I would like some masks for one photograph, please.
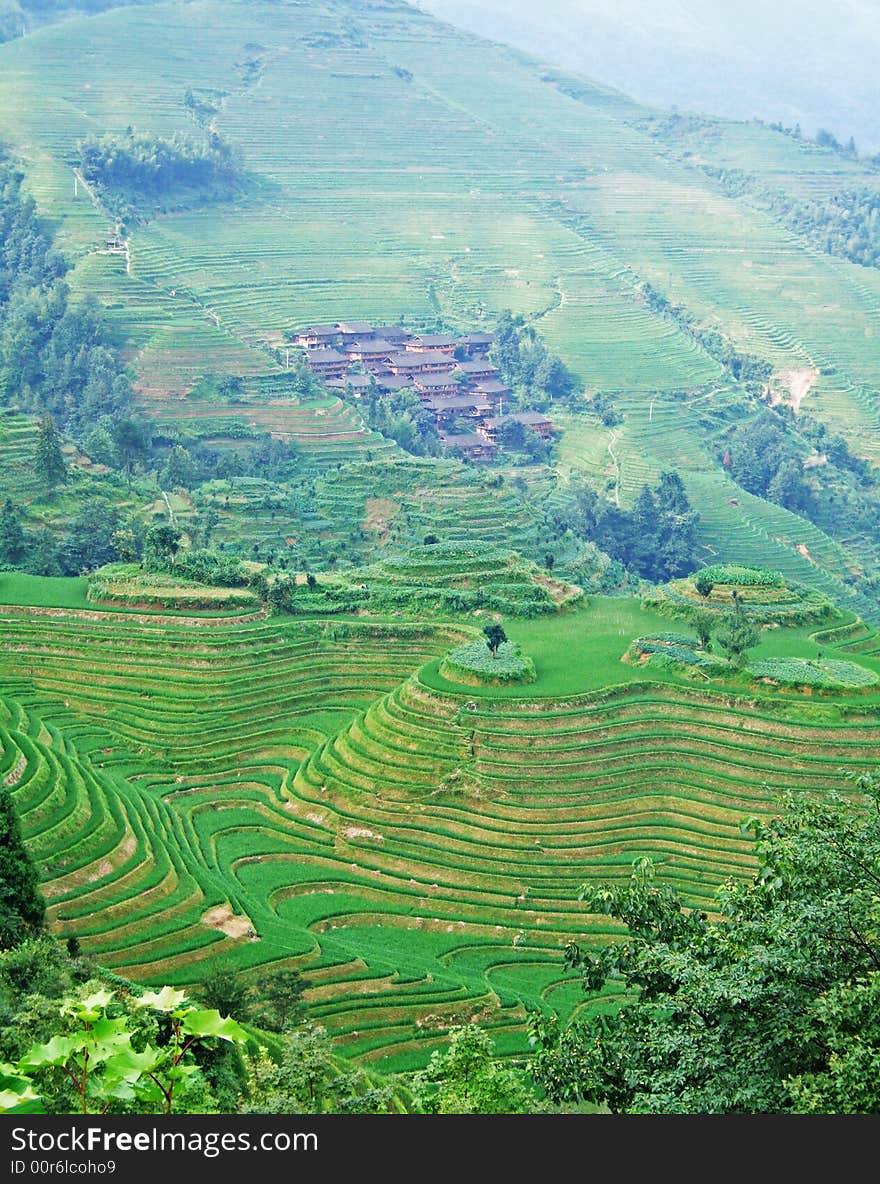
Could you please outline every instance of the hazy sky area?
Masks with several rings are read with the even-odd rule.
[[[853,135],[861,152],[880,152],[880,0],[672,0],[415,0],[424,10],[494,40],[504,41],[544,59],[619,88],[639,101],[732,117],[793,124],[799,122],[807,135],[824,126],[843,141]]]

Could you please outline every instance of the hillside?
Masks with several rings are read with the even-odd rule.
[[[869,62],[880,44],[880,23],[874,6],[851,0],[831,6],[784,0],[768,5],[751,0],[732,6],[724,0],[681,0],[663,4],[634,0],[550,0],[538,9],[526,0],[420,0],[419,6],[452,23],[531,52],[555,64],[592,76],[645,102],[738,119],[760,118],[765,122],[799,123],[810,137],[823,127],[844,141],[853,135],[864,152],[880,151],[880,130],[872,97],[873,83]]]
[[[756,414],[761,402],[729,365],[730,352],[757,357],[771,371],[770,390],[844,435],[857,455],[877,457],[874,349],[880,292],[878,272],[817,251],[744,194],[736,198],[720,169],[746,177],[756,191],[823,199],[844,188],[876,187],[876,176],[851,159],[753,124],[668,120],[584,79],[564,77],[517,53],[479,41],[401,5],[199,3],[125,8],[44,28],[0,48],[0,134],[25,163],[29,188],[58,225],[61,245],[78,260],[71,279],[76,291],[98,295],[113,316],[145,410],[163,422],[192,421],[187,393],[207,370],[243,378],[247,403],[217,410],[320,445],[323,464],[371,450],[369,434],[352,434],[358,409],[345,407],[341,418],[306,403],[291,420],[268,412],[270,381],[285,365],[276,345],[299,326],[356,317],[446,325],[464,331],[491,325],[503,307],[523,313],[582,380],[588,396],[604,391],[623,419],[611,430],[584,409],[563,443],[558,475],[577,469],[627,502],[665,467],[680,468],[697,512],[707,556],[777,565],[870,616],[876,608],[855,586],[878,569],[875,546],[858,531],[832,539],[797,515],[736,488],[719,462],[724,430]],[[165,136],[194,130],[188,91],[213,107],[212,124],[244,152],[248,186],[235,200],[186,210],[127,228],[126,253],[105,250],[112,223],[72,174],[78,141],[89,134],[135,130]],[[645,297],[645,283],[704,330],[720,332],[726,354]]]
[[[106,465],[74,418],[63,444],[64,481],[46,483],[34,461],[47,428],[26,375],[8,377],[26,335],[0,303],[0,480],[5,538],[37,553],[28,571],[0,569],[0,779],[14,796],[57,931],[135,982],[192,984],[217,965],[246,975],[287,962],[307,975],[309,1008],[350,1056],[392,1069],[422,1066],[454,1022],[478,1016],[502,1053],[524,1053],[528,1012],[573,1016],[585,998],[563,971],[561,949],[577,933],[605,943],[619,930],[577,902],[583,881],[626,880],[634,859],[648,854],[688,903],[711,910],[718,883],[754,870],[743,818],[770,814],[779,791],[844,787],[844,768],[863,771],[877,743],[880,708],[879,268],[870,265],[880,173],[849,155],[758,124],[672,114],[440,22],[398,0],[169,0],[65,17],[0,45],[0,134],[71,270],[51,281],[78,310],[96,297],[133,390],[106,366],[108,387],[153,429],[147,454],[115,455],[105,414]],[[500,332],[519,316],[526,346],[575,377],[566,396],[513,392],[550,430],[476,460],[402,431],[370,387],[325,386],[308,367],[339,361],[334,349],[299,355],[295,336],[310,326],[341,347],[350,322],[452,340]],[[735,611],[761,630],[742,665],[699,642],[694,608],[723,622]],[[503,624],[513,675],[496,678],[482,627]],[[852,192],[860,193],[863,241],[833,220]],[[68,351],[45,351],[62,413]],[[654,538],[673,575],[648,576],[638,564]],[[52,304],[38,284],[15,314]],[[66,579],[44,559],[59,536]],[[471,642],[478,656],[467,668],[448,655]],[[194,554],[212,565],[210,579],[185,566]],[[714,577],[706,594],[694,582],[700,567]],[[480,422],[503,437],[503,414]],[[15,287],[0,268],[0,301]],[[82,419],[91,389],[81,373]]]
[[[712,908],[714,887],[728,876],[746,876],[753,858],[741,818],[768,813],[781,789],[843,785],[841,766],[859,767],[877,741],[877,688],[821,691],[688,673],[687,667],[623,661],[631,639],[668,630],[671,622],[631,600],[598,598],[565,614],[506,621],[508,634],[536,659],[537,681],[527,686],[460,686],[439,673],[440,657],[459,641],[476,635],[474,619],[434,617],[418,624],[388,618],[262,619],[249,612],[133,607],[88,602],[72,580],[62,598],[57,581],[0,575],[0,618],[5,644],[0,665],[0,775],[12,791],[42,877],[54,930],[73,935],[108,968],[142,982],[197,983],[212,964],[246,972],[285,960],[307,974],[309,1014],[327,1025],[350,1055],[397,1069],[422,1064],[452,1023],[476,1014],[507,1052],[524,1051],[524,1019],[534,1009],[566,1017],[582,1005],[579,989],[561,974],[560,949],[574,932],[605,940],[612,930],[576,903],[583,880],[624,880],[634,857],[648,854],[688,902]],[[867,680],[880,678],[877,634],[841,616],[832,630],[803,626],[765,631],[755,656],[771,668],[794,655],[855,663]]]

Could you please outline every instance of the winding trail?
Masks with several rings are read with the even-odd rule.
[[[607,450],[614,464],[615,476],[614,498],[615,504],[619,509],[620,506],[620,481],[621,473],[619,460],[613,449],[619,435],[618,431],[612,430],[607,446]]]

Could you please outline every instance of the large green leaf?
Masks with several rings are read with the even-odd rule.
[[[135,1005],[140,1008],[149,1007],[167,1013],[171,1013],[180,1009],[187,1001],[187,995],[185,991],[175,989],[169,986],[164,986],[158,991],[148,991],[135,1001]]]
[[[194,1009],[189,1011],[183,1016],[182,1031],[187,1034],[204,1038],[215,1037],[238,1043],[245,1043],[249,1038],[247,1032],[234,1020],[230,1017],[222,1017],[217,1009]]]

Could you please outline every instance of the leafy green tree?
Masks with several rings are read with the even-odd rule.
[[[147,426],[133,417],[125,416],[115,422],[112,431],[112,440],[126,476],[129,494],[131,491],[133,476],[136,465],[148,455],[152,440]]]
[[[46,413],[41,419],[33,462],[35,475],[41,486],[50,491],[67,480],[68,472],[61,448],[61,438],[52,416]]]
[[[426,1113],[449,1114],[516,1114],[533,1112],[537,1107],[537,1098],[519,1072],[496,1061],[491,1037],[475,1023],[451,1028],[448,1047],[432,1052],[428,1067],[414,1078],[413,1087],[419,1109]]]
[[[716,640],[730,660],[735,666],[740,667],[745,663],[747,651],[757,645],[760,639],[759,633],[750,623],[741,611],[737,611],[729,616],[723,629],[716,634]]]
[[[226,1014],[243,1015],[247,1006],[249,992],[247,984],[236,976],[218,967],[204,976],[197,990],[198,997],[207,1007],[214,1008]]]
[[[548,572],[552,572],[555,562],[555,557],[551,551],[544,554],[544,564],[545,568]]]
[[[854,778],[853,792],[783,797],[778,815],[767,821],[750,820],[743,829],[754,834],[758,869],[749,881],[728,881],[718,889],[716,920],[699,910],[688,909],[672,889],[656,883],[650,860],[637,860],[628,886],[584,886],[580,898],[589,912],[609,917],[623,926],[620,939],[598,949],[571,943],[564,957],[590,994],[605,993],[615,983],[622,1003],[612,1012],[560,1026],[539,1020],[532,1025],[533,1070],[554,1101],[586,1099],[621,1113],[737,1113],[816,1112],[875,1113],[880,1111],[880,931],[877,920],[880,897],[880,781],[870,774]]]
[[[716,618],[714,614],[707,610],[695,610],[692,614],[690,619],[698,638],[701,647],[705,649],[709,647],[711,636],[716,624]]]
[[[146,534],[144,544],[144,558],[147,563],[162,566],[169,565],[173,567],[175,557],[179,549],[182,533],[178,528],[168,524],[157,524],[149,529]]]
[[[48,530],[42,529],[34,536],[33,542],[28,551],[24,565],[28,571],[36,575],[51,576],[60,576],[62,572],[59,557],[59,549],[55,539]]]
[[[64,574],[75,575],[83,571],[89,571],[120,558],[114,539],[120,526],[119,512],[106,498],[98,497],[90,500],[72,520],[59,550],[59,560]]]
[[[694,578],[694,586],[698,594],[705,600],[709,597],[715,586],[711,578],[704,572],[699,572]]]
[[[280,1055],[275,1061],[263,1054],[252,1060],[247,1103],[243,1112],[253,1114],[307,1114],[344,1112],[379,1113],[394,1110],[392,1090],[377,1085],[364,1072],[343,1067],[336,1056],[326,1031],[319,1025],[306,1024],[285,1035]]]
[[[159,481],[162,488],[169,489],[183,488],[188,489],[197,483],[199,475],[198,467],[188,450],[180,445],[174,445],[170,450],[164,464],[160,470]]]
[[[0,789],[0,911],[5,919],[0,934],[0,944],[4,949],[19,942],[27,934],[41,928],[45,918],[45,902],[39,890],[39,876],[34,862],[26,849],[10,791]]]
[[[486,639],[486,644],[493,658],[497,658],[498,650],[501,644],[505,643],[508,639],[503,627],[497,623],[493,623],[484,627],[483,632]]]
[[[0,562],[12,565],[20,563],[24,556],[26,547],[24,534],[21,524],[21,509],[7,496],[0,512]]]
[[[296,969],[280,968],[266,973],[257,979],[249,995],[248,1017],[258,1026],[274,1031],[285,1031],[301,1021],[305,1013],[303,993],[308,983]]]

